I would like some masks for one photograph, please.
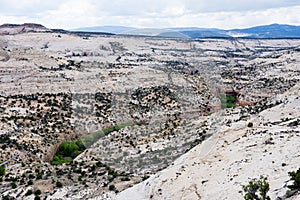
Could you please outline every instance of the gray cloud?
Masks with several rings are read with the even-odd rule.
[[[4,0],[0,0],[0,11],[1,15],[20,16],[24,15],[35,16],[39,13],[40,13],[44,12],[48,10],[57,9],[62,1],[56,0],[22,0],[24,1],[16,0],[8,0],[10,1]]]
[[[203,12],[201,13],[210,12],[219,12],[226,11],[224,12],[233,11],[248,11],[261,10],[273,8],[286,7],[291,6],[300,5],[300,1],[290,0],[292,1],[286,0],[238,0],[234,1],[230,0],[185,0],[187,8],[193,12]]]
[[[251,11],[268,9],[273,8],[286,7],[300,5],[300,1],[294,0],[229,0],[171,0],[123,0],[93,0],[89,2],[92,2],[94,6],[98,7],[100,11],[103,11],[109,15],[137,15],[146,14],[144,15],[153,14],[163,14],[163,11],[169,8],[176,7],[182,7],[186,12],[193,13],[221,12],[244,11]]]
[[[41,23],[52,28],[72,28],[88,26],[105,25],[120,25],[146,27],[194,26],[205,27],[221,27],[219,28],[244,27],[264,23],[284,23],[299,24],[298,16],[295,14],[300,12],[300,1],[296,0],[218,0],[120,0],[22,0],[12,0],[8,1],[0,0],[0,23],[6,23],[11,22],[15,23],[32,22]]]

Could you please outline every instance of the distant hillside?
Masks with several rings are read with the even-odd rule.
[[[233,29],[227,30],[212,28],[202,28],[192,27],[178,28],[156,29],[140,29],[131,27],[117,26],[110,26],[88,27],[75,29],[70,31],[102,32],[117,34],[142,35],[152,36],[167,37],[195,38],[229,38],[233,37],[248,38],[259,38],[263,39],[274,38],[300,38],[300,26],[287,25],[283,24],[272,24],[270,25],[258,26],[249,28],[241,29]]]
[[[223,38],[230,37],[232,36],[228,35],[226,31],[220,30],[214,30],[206,29],[208,30],[204,30],[196,31],[198,30],[192,31],[181,31],[179,32],[191,38],[203,38],[218,37]]]
[[[277,24],[272,24],[270,25],[260,26],[244,29],[235,29],[231,30],[232,32],[248,34],[248,37],[255,38],[300,38],[300,26],[285,25]]]
[[[97,26],[93,27],[86,27],[74,29],[69,30],[71,31],[90,32],[103,32],[115,34],[120,34],[131,31],[135,30],[136,28],[131,27],[119,26]]]
[[[25,23],[23,24],[4,24],[0,26],[0,35],[6,35],[17,34],[27,32],[44,32],[51,31],[51,29],[49,29],[42,25],[33,23]]]
[[[177,29],[177,30],[185,35],[189,36],[191,38],[197,38],[220,37],[230,37],[253,38],[262,38],[266,39],[271,38],[300,38],[300,26],[284,25],[276,24],[272,24],[270,25],[259,26],[243,29],[233,29],[229,30],[215,29],[200,29],[196,28],[188,29]]]

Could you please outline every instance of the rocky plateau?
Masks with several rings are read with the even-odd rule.
[[[289,180],[288,172],[299,169],[300,119],[300,84],[300,39],[197,39],[110,35],[87,33],[55,32],[39,26],[39,31],[20,31],[2,34],[0,40],[0,161],[7,161],[4,174],[0,180],[1,199],[34,199],[38,197],[44,199],[108,199],[138,200],[149,199],[210,199],[243,199],[242,185],[262,175],[267,176],[270,184],[270,199],[299,199],[300,195],[296,193],[290,197],[285,196]],[[82,141],[83,147],[69,163],[53,164],[54,157],[64,141]],[[5,31],[11,31],[14,27],[6,26]]]

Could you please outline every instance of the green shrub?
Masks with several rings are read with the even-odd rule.
[[[121,181],[130,181],[130,178],[126,176],[127,177],[123,177],[122,176]]]
[[[4,195],[6,196],[2,196],[2,200],[14,200],[14,198],[8,195]]]
[[[4,176],[5,174],[5,165],[1,166],[0,167],[0,176]],[[1,161],[1,163],[2,163],[2,162]]]
[[[259,180],[254,179],[250,181],[248,185],[243,185],[243,190],[245,194],[244,197],[245,200],[270,200],[270,198],[267,194],[269,190],[269,183],[267,182],[267,178],[263,176],[261,176]]]
[[[28,176],[29,179],[34,179],[36,177],[32,174],[31,170],[29,173],[30,173]]]
[[[36,176],[36,180],[42,179],[43,174],[42,173],[38,173]]]
[[[235,105],[236,101],[236,97],[235,96],[231,96],[224,94],[220,94],[221,106],[223,108],[231,108],[237,106]]]
[[[114,178],[115,178],[122,175],[123,174],[120,174],[116,171],[113,169],[108,167],[107,169],[108,171],[108,175],[112,175],[113,177]]]
[[[51,162],[52,165],[59,165],[64,163],[68,163],[72,162],[72,160],[82,152],[85,148],[81,140],[77,140],[76,142],[68,141],[63,142],[59,147],[58,151],[56,153],[53,158]]]
[[[33,185],[33,181],[30,179],[27,184],[29,185]]]
[[[27,193],[26,191],[25,196],[28,196],[33,194],[33,191],[31,190],[27,190]]]
[[[287,186],[289,189],[294,190],[300,190],[300,168],[296,171],[288,172],[289,177],[290,175],[290,180],[294,182],[292,184]]]
[[[56,187],[62,188],[61,187],[63,186],[61,182],[57,181],[56,183]]]
[[[37,196],[41,194],[41,189],[40,191],[39,189],[35,191],[34,194]]]
[[[247,126],[250,128],[253,127],[253,122],[249,122]]]
[[[66,141],[61,144],[57,153],[58,155],[62,155],[64,157],[70,157],[75,158],[77,156],[76,153],[77,152],[79,152],[79,148],[75,142],[70,141]]]
[[[34,200],[40,200],[41,199],[40,196],[36,196],[35,195]]]
[[[115,185],[109,185],[109,188],[108,188],[110,191],[114,191],[116,189]]]
[[[10,184],[13,189],[15,189],[17,186],[15,182],[13,182]]]

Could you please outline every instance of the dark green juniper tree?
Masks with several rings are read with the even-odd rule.
[[[292,184],[287,186],[289,189],[286,193],[286,197],[290,197],[296,194],[297,194],[298,191],[300,191],[300,168],[296,171],[287,172],[290,177],[290,181],[294,181],[293,182]]]
[[[293,182],[293,184],[292,185],[288,185],[287,187],[292,190],[300,190],[300,168],[296,171],[288,172],[289,177],[290,175],[290,180],[294,181]]]
[[[243,190],[245,194],[244,197],[245,200],[270,200],[270,198],[267,194],[267,193],[269,190],[269,184],[267,181],[267,177],[261,176],[259,180],[255,179],[251,180],[248,185],[243,185]]]

